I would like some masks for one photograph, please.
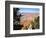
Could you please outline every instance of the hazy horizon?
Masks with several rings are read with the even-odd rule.
[[[39,11],[39,8],[18,8],[21,9],[17,12],[24,13],[39,13],[40,9]]]

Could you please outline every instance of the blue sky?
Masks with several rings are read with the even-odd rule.
[[[39,8],[18,8],[20,9],[19,12],[24,13],[39,13],[40,9],[39,11]]]

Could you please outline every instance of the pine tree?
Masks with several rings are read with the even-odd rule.
[[[19,30],[24,26],[20,25],[20,17],[23,15],[19,14],[19,15],[16,14],[20,12],[17,12],[21,9],[17,8],[14,8],[13,11],[14,11],[13,14],[14,12],[13,16],[14,14],[13,20],[14,18],[13,24],[14,22],[13,26],[14,25],[13,29],[15,30]]]

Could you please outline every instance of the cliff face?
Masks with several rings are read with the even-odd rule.
[[[35,17],[39,16],[39,14],[37,13],[33,13],[29,14],[23,14],[23,15],[20,19],[20,24],[24,26],[24,27],[28,26]]]

